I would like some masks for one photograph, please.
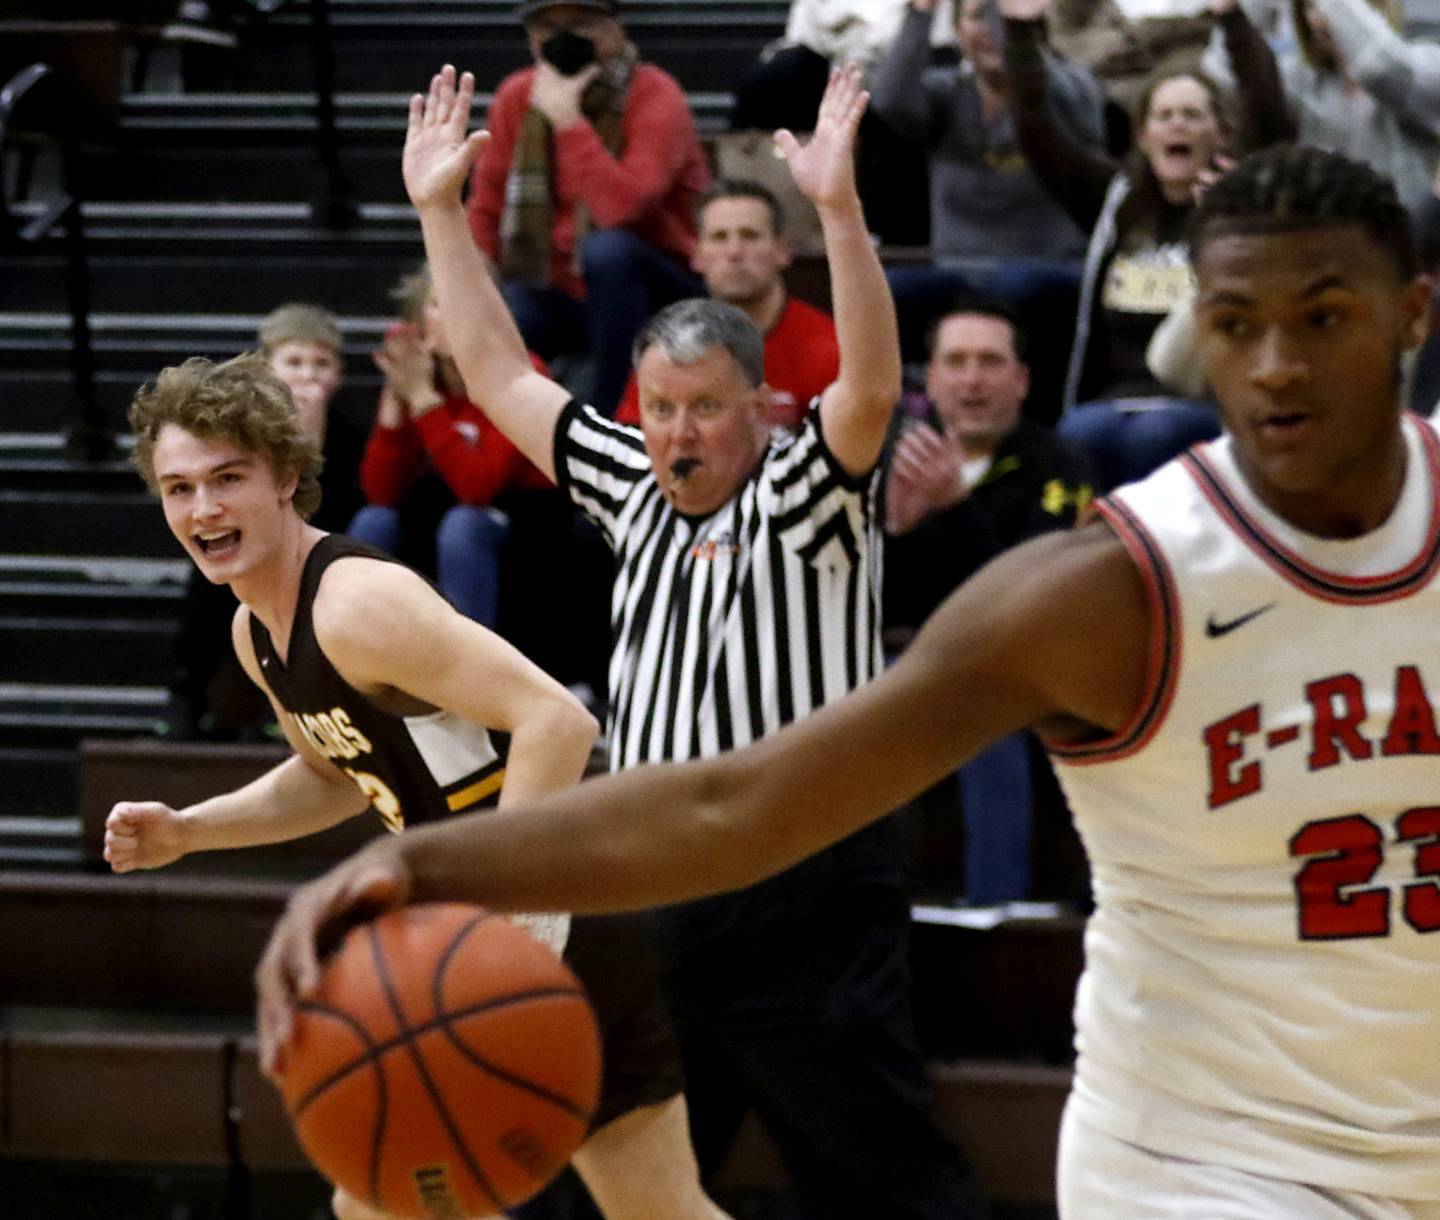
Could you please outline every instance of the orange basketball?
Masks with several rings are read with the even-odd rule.
[[[528,1199],[557,1174],[587,1135],[599,1093],[601,1050],[593,1013],[579,981],[548,948],[505,918],[466,904],[431,904],[398,909],[352,930],[329,962],[317,992],[303,1001],[278,1083],[301,1145],[318,1170],[358,1199],[403,1218],[491,1216]]]

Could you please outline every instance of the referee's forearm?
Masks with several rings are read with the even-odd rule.
[[[832,287],[832,305],[840,356],[840,381],[855,398],[879,402],[887,415],[900,394],[902,366],[893,299],[857,197],[852,208],[822,208],[820,212]]]

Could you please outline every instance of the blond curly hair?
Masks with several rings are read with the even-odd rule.
[[[289,390],[271,371],[264,354],[247,353],[219,364],[199,356],[163,370],[152,384],[144,385],[134,398],[127,417],[137,440],[131,458],[152,494],[160,494],[154,467],[154,447],[162,427],[171,423],[199,437],[224,439],[247,451],[264,456],[278,480],[295,474],[299,480],[292,502],[302,518],[308,520],[320,505],[321,490],[318,478],[323,461],[318,443],[302,429]]]

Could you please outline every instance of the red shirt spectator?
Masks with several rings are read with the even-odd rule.
[[[399,507],[421,469],[424,454],[461,504],[490,505],[503,491],[542,489],[553,485],[522,455],[478,407],[461,394],[442,392],[442,403],[395,429],[377,424],[369,438],[360,469],[361,484],[368,503]],[[543,363],[536,359],[536,366],[545,372]]]
[[[554,207],[551,231],[551,283],[576,298],[584,297],[584,286],[574,266],[575,204],[583,201],[597,228],[627,228],[656,248],[687,262],[695,246],[694,207],[709,178],[708,167],[683,90],[672,76],[650,63],[636,64],[626,93],[622,124],[624,148],[618,158],[611,154],[590,122],[581,119],[553,132]],[[518,135],[529,103],[534,67],[513,72],[497,89],[486,122],[491,135],[476,164],[468,206],[471,229],[480,247],[493,259],[498,259],[500,219]]]

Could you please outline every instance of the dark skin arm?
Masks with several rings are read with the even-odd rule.
[[[263,1062],[272,1072],[289,1033],[293,1003],[318,981],[318,958],[352,924],[407,901],[463,900],[502,910],[563,909],[584,912],[639,908],[743,887],[784,868],[883,816],[1000,737],[1027,726],[1067,741],[1123,728],[1142,699],[1150,619],[1142,582],[1124,546],[1101,524],[1025,543],[988,566],[941,607],[892,669],[864,688],[743,750],[684,765],[644,767],[599,779],[517,810],[456,818],[377,843],[295,894],[257,972]]]

